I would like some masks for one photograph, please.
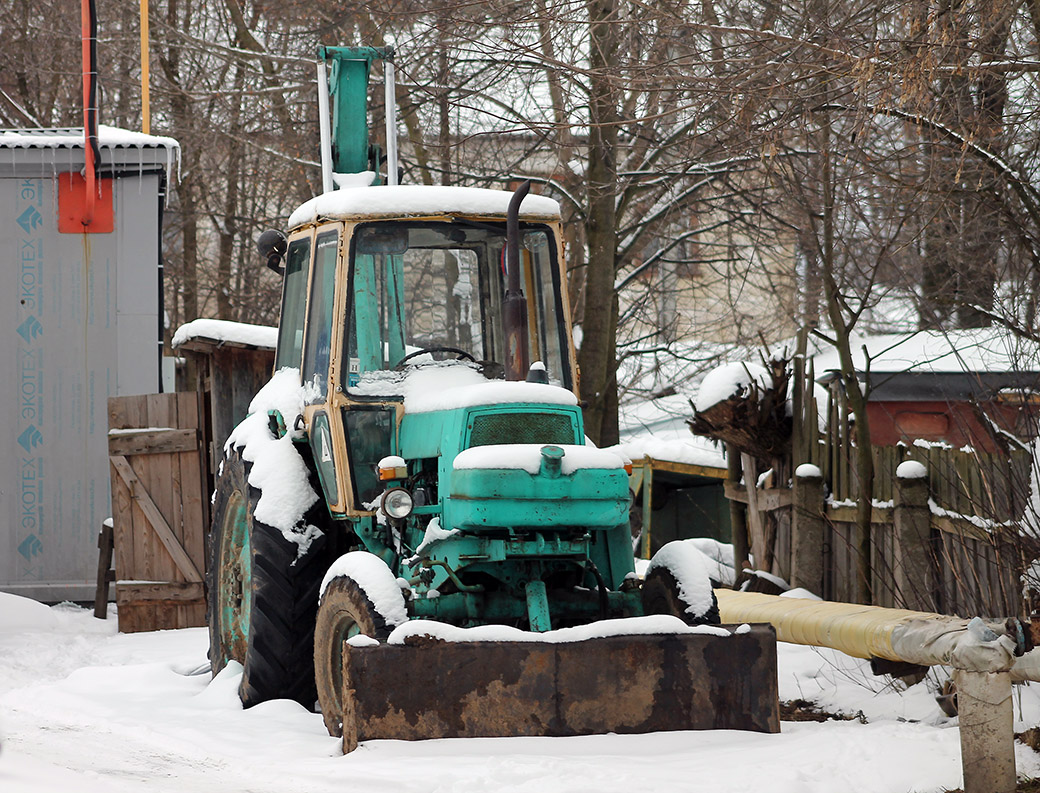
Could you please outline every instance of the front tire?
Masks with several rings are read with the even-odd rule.
[[[316,620],[313,665],[318,700],[325,724],[331,736],[341,737],[343,726],[343,646],[345,641],[355,636],[364,635],[384,643],[394,628],[403,621],[405,610],[404,598],[391,571],[381,560],[365,552],[355,552],[340,559],[351,561],[364,561],[369,574],[376,572],[377,580],[368,580],[368,589],[350,574],[334,575],[327,583],[322,594]],[[377,587],[382,595],[384,609],[390,600],[390,618],[376,608],[371,590]]]
[[[642,586],[642,601],[645,614],[668,614],[678,617],[690,625],[717,625],[721,623],[716,595],[712,588],[710,578],[697,550],[690,544],[681,540],[668,543],[654,555]]]
[[[289,541],[280,530],[255,519],[254,512],[261,492],[247,482],[251,464],[242,459],[241,449],[234,449],[226,456],[214,499],[208,580],[208,596],[211,668],[215,676],[232,660],[242,663],[243,673],[239,694],[245,708],[271,699],[286,698],[294,700],[311,710],[316,698],[312,661],[315,619],[320,582],[328,561],[325,551],[327,536],[319,532],[302,551],[299,543]]]

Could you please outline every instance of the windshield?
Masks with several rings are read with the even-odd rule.
[[[505,223],[454,220],[450,222],[377,222],[358,225],[351,242],[351,300],[347,322],[347,362],[345,384],[351,394],[375,396],[402,395],[405,376],[413,367],[436,361],[462,361],[486,380],[504,377],[505,337],[502,306],[507,282],[504,263]],[[542,360],[552,383],[570,388],[555,244],[550,229],[542,224],[521,224],[521,285],[527,303],[530,361]]]

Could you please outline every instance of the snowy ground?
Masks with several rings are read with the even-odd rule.
[[[827,711],[863,715],[854,721],[784,722],[779,735],[718,731],[577,737],[446,740],[420,742],[372,741],[347,757],[340,754],[338,741],[327,736],[321,718],[288,701],[276,701],[243,712],[237,700],[238,675],[233,667],[211,681],[206,660],[207,637],[204,629],[118,635],[113,617],[103,623],[76,606],[47,607],[0,592],[0,791],[7,793],[54,791],[81,793],[243,791],[282,793],[354,790],[436,793],[455,791],[566,793],[613,791],[765,791],[773,793],[940,791],[961,786],[957,721],[942,717],[925,683],[898,694],[885,678],[871,678],[863,663],[834,652],[781,644],[779,679],[782,700],[808,699]],[[1040,724],[1040,687],[1016,688],[1016,731]],[[1019,776],[1040,776],[1040,755],[1017,745]]]

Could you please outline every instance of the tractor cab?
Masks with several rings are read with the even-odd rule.
[[[471,188],[388,186],[340,190],[313,199],[292,215],[285,259],[283,295],[276,368],[299,368],[307,396],[305,414],[310,442],[330,512],[336,518],[370,513],[385,487],[378,477],[377,464],[384,456],[404,454],[400,438],[417,434],[406,429],[409,412],[431,413],[431,401],[442,396],[445,409],[466,390],[471,401],[482,393],[465,387],[530,378],[552,388],[538,394],[558,403],[561,390],[574,405],[575,371],[568,303],[564,298],[559,209],[555,200],[527,195],[516,212],[517,270],[510,279],[506,224],[511,193]],[[579,412],[573,427],[569,415],[567,437],[582,442]],[[520,303],[521,323],[509,323],[509,299]],[[534,391],[514,391],[522,402]]]

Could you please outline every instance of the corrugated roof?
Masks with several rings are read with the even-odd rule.
[[[64,127],[60,128],[10,128],[0,129],[0,148],[82,148],[84,144],[84,128]],[[98,130],[98,143],[101,148],[149,148],[173,150],[179,150],[179,144],[174,138],[152,135],[101,125]]]

